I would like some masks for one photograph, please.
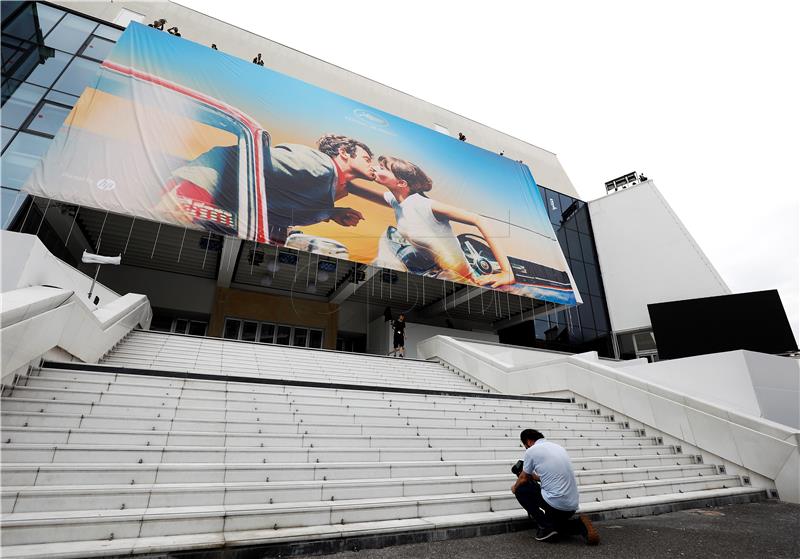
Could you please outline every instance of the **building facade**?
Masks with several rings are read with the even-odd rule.
[[[644,216],[661,201],[641,194],[656,191],[651,182],[597,201],[584,202],[553,153],[353,73],[171,2],[18,2],[3,12],[3,46],[17,43],[18,58],[28,61],[3,70],[2,143],[2,228],[37,235],[54,254],[71,265],[93,275],[95,267],[80,262],[83,251],[122,256],[123,265],[103,268],[98,280],[119,293],[137,292],[147,295],[154,309],[152,329],[289,345],[381,353],[387,350],[382,319],[387,308],[395,314],[405,312],[410,322],[427,333],[498,340],[504,343],[571,352],[597,351],[602,357],[649,355],[646,303],[669,299],[676,292],[643,273],[634,291],[624,287],[631,270],[653,270],[651,263],[638,264],[622,241],[685,233],[677,220],[663,224],[655,234]],[[211,45],[245,60],[260,52],[267,67],[399,116],[443,134],[465,136],[470,143],[525,163],[532,171],[551,223],[584,303],[567,306],[372,267],[244,241],[28,195],[20,190],[51,144],[52,139],[130,21],[146,23],[162,18],[180,29],[181,39]],[[700,295],[725,293],[727,288],[711,266],[695,272],[713,276],[711,286]],[[635,215],[636,236],[625,231],[624,221]],[[690,235],[687,247],[674,258],[694,258]],[[641,334],[638,346],[630,350],[631,332]],[[614,208],[613,199],[635,206]],[[623,319],[626,314],[636,314],[638,320]]]

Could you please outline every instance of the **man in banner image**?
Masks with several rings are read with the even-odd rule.
[[[454,281],[467,281],[494,288],[515,283],[515,279],[507,256],[500,246],[494,242],[485,221],[480,215],[431,199],[426,195],[433,189],[433,181],[420,167],[408,161],[390,156],[381,156],[375,169],[375,181],[387,189],[382,195],[356,185],[351,185],[350,192],[380,204],[388,205],[394,210],[397,227],[389,227],[386,234],[380,238],[378,255],[374,263],[380,266],[405,269],[416,273]],[[476,276],[465,258],[464,253],[451,225],[451,221],[463,223],[477,228],[495,256],[500,268],[499,272]]]
[[[317,149],[299,144],[280,144],[270,147],[264,168],[270,241],[281,244],[285,243],[289,226],[306,225],[332,220],[343,227],[356,226],[364,217],[360,212],[351,208],[334,207],[334,203],[348,194],[348,187],[353,179],[359,178],[371,180],[376,176],[372,166],[372,152],[366,144],[343,135],[326,134],[317,141]],[[236,235],[235,214],[239,205],[239,146],[216,146],[172,172],[172,177],[165,186],[165,192],[159,207],[184,222],[199,224],[208,229],[231,235]]]

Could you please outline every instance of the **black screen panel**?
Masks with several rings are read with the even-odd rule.
[[[742,349],[772,354],[777,354],[797,351],[798,347],[777,290],[762,291],[652,304],[648,307],[660,359],[672,359]]]

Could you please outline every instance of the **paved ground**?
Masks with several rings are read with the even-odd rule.
[[[602,539],[598,547],[588,547],[579,539],[570,539],[554,544],[534,541],[532,530],[501,535],[421,544],[411,544],[375,550],[366,550],[328,555],[325,559],[404,559],[438,557],[455,559],[584,558],[722,558],[726,559],[759,558],[800,558],[800,506],[773,501],[766,501],[748,504],[689,510],[655,516],[599,522],[595,523]]]

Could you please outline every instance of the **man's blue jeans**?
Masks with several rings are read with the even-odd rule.
[[[573,517],[575,511],[565,511],[554,508],[545,501],[541,493],[541,488],[538,482],[532,481],[519,486],[516,491],[515,496],[522,507],[531,515],[538,526],[546,530],[554,530],[563,535],[580,535],[585,531],[582,522],[577,518]]]

